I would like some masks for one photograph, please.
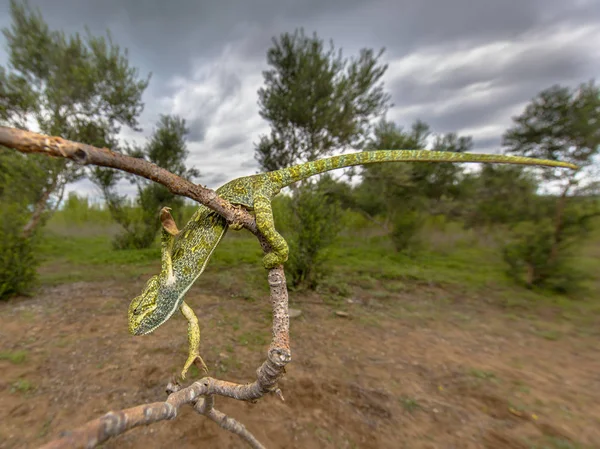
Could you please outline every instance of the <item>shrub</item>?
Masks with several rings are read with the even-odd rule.
[[[329,194],[328,189],[321,183],[306,183],[297,189],[293,198],[287,202],[281,201],[277,202],[276,214],[281,216],[282,228],[285,232],[290,249],[289,259],[285,266],[291,288],[301,286],[315,290],[327,272],[327,267],[325,263],[327,256],[326,250],[333,242],[343,227],[343,212],[339,201]]]
[[[423,214],[415,210],[407,210],[403,212],[395,214],[393,221],[393,227],[390,236],[396,250],[399,251],[409,252],[417,247],[418,243],[417,236],[424,222]]]
[[[551,257],[554,237],[554,227],[551,219],[545,219],[539,222],[528,221],[520,223],[513,229],[511,239],[503,248],[503,258],[508,265],[507,274],[516,281],[523,284],[529,288],[536,287],[542,287],[563,293],[571,292],[579,288],[585,277],[571,262],[573,246],[572,242],[566,242],[560,249],[555,257]]]
[[[3,202],[0,208],[0,251],[0,299],[6,299],[15,295],[28,293],[36,281],[36,269],[39,263],[36,253],[36,244],[37,240],[35,236],[27,238],[22,237],[21,233],[28,216],[21,208],[19,204]]]

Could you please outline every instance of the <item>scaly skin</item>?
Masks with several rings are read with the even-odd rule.
[[[189,355],[181,374],[182,379],[191,365],[197,358],[206,367],[199,354],[200,331],[197,318],[192,310],[184,301],[185,294],[204,270],[214,250],[228,229],[227,221],[218,214],[202,204],[180,232],[166,207],[161,210],[162,229],[162,272],[150,278],[143,293],[131,301],[129,309],[129,331],[136,336],[150,333],[170,318],[179,308],[188,321]],[[269,269],[284,263],[288,257],[288,244],[275,228],[270,200],[284,187],[317,174],[340,168],[381,162],[410,162],[501,163],[560,167],[576,169],[575,165],[553,161],[511,156],[430,151],[426,150],[381,150],[383,151],[362,152],[332,157],[271,172],[238,178],[217,189],[217,194],[231,203],[242,206],[254,212],[258,228],[273,249],[263,257],[264,268]]]

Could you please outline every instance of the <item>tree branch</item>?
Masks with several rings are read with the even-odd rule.
[[[190,198],[214,210],[232,223],[240,223],[254,234],[259,236],[254,219],[246,210],[234,207],[228,202],[220,197],[212,190],[190,182],[146,160],[114,152],[106,148],[99,148],[53,136],[49,136],[9,127],[0,126],[0,144],[24,153],[42,153],[52,157],[61,157],[69,159],[81,165],[94,165],[113,168],[140,176],[161,184],[168,188],[172,193]]]
[[[245,401],[255,401],[269,393],[276,393],[283,401],[283,396],[276,384],[285,372],[285,367],[291,360],[289,331],[288,296],[283,266],[270,269],[268,276],[273,314],[272,339],[265,362],[256,370],[256,381],[246,384],[238,384],[209,377],[204,378],[183,389],[178,385],[170,383],[167,387],[168,398],[163,402],[154,402],[115,412],[110,412],[71,431],[63,432],[60,438],[41,447],[45,449],[81,447],[90,448],[136,427],[161,421],[175,419],[181,406],[190,403],[197,412],[208,417],[223,428],[238,435],[254,448],[263,448],[256,438],[240,423],[214,408],[214,394]],[[52,157],[64,157],[83,165],[91,164],[123,170],[146,178],[163,185],[175,194],[188,197],[203,204],[219,213],[232,223],[240,223],[256,235],[265,251],[270,249],[263,236],[259,233],[253,216],[245,210],[232,205],[218,196],[214,191],[192,183],[148,161],[60,138],[42,135],[9,127],[0,127],[0,144],[24,153],[42,153]]]

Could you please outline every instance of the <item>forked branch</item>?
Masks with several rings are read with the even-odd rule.
[[[191,404],[197,412],[206,416],[223,428],[238,435],[253,448],[264,448],[241,423],[214,409],[214,394],[245,401],[255,401],[273,391],[283,399],[281,392],[276,386],[285,371],[285,367],[291,360],[289,337],[288,294],[283,266],[270,269],[268,276],[273,313],[272,339],[265,362],[258,368],[256,381],[246,384],[237,384],[208,377],[202,379],[183,389],[170,383],[167,388],[169,395],[166,401],[146,404],[115,412],[110,412],[71,431],[63,432],[60,438],[41,447],[48,449],[81,447],[90,448],[136,427],[161,421],[175,419],[181,406],[185,404]],[[211,190],[188,181],[148,161],[113,152],[105,148],[99,148],[63,139],[8,127],[0,127],[0,144],[24,153],[42,153],[52,157],[64,157],[84,165],[90,164],[117,169],[141,176],[161,184],[176,194],[190,198],[214,210],[223,216],[231,223],[239,223],[256,235],[265,251],[269,248],[263,236],[259,233],[253,216],[243,209],[234,207]]]

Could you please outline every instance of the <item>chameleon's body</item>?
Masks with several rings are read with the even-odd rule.
[[[204,270],[214,250],[228,229],[228,223],[222,216],[202,204],[182,230],[178,230],[166,207],[161,212],[162,228],[162,272],[150,279],[143,293],[132,301],[129,310],[129,331],[135,335],[149,334],[170,318],[176,310],[180,309],[188,321],[189,356],[182,372],[182,378],[197,357],[203,364],[199,354],[200,333],[197,319],[193,311],[184,301],[185,294]],[[540,165],[573,168],[577,167],[566,163],[521,157],[418,150],[381,150],[383,151],[362,152],[332,157],[271,172],[238,178],[217,189],[217,194],[231,203],[255,212],[257,227],[274,250],[264,256],[264,266],[268,269],[284,263],[288,257],[288,245],[275,228],[270,201],[284,187],[317,174],[344,167],[383,162],[477,162]]]

